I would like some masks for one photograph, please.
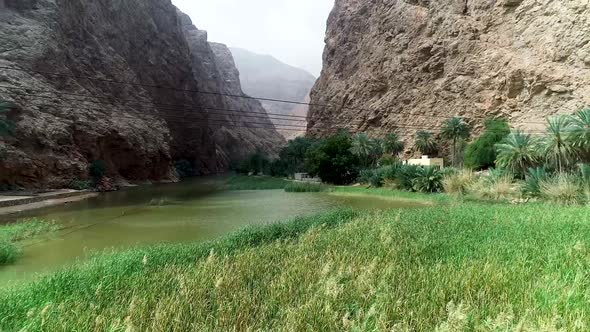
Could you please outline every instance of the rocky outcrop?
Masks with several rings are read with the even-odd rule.
[[[307,103],[310,90],[315,82],[316,78],[304,70],[284,63],[269,55],[262,55],[238,48],[230,48],[239,71],[242,86],[247,94],[258,97]],[[267,101],[262,101],[264,108],[272,114],[293,115],[297,117],[289,117],[271,116],[272,121],[280,128],[285,128],[289,130],[278,130],[282,135],[290,139],[305,133],[304,129],[297,131],[298,126],[304,128],[307,123],[304,118],[308,110],[307,105],[299,105],[291,103],[286,103]]]
[[[501,116],[510,120],[512,124],[533,131],[543,127],[544,117],[558,113],[572,113],[590,104],[590,3],[585,0],[560,1],[540,0],[442,0],[438,1],[392,0],[379,1],[337,0],[328,22],[323,71],[311,94],[312,103],[324,105],[311,107],[308,128],[311,135],[324,135],[338,128],[348,128],[354,132],[365,131],[377,135],[394,130],[408,138],[418,129],[437,130],[446,118],[457,115],[465,117],[477,127],[487,117]]]
[[[182,22],[170,0],[74,1],[48,0],[0,0],[4,8],[0,11],[0,68],[0,99],[13,101],[15,106],[8,114],[8,120],[14,122],[16,129],[14,135],[3,135],[0,139],[0,185],[34,187],[61,187],[75,179],[86,179],[88,164],[95,160],[105,160],[108,176],[118,181],[159,181],[174,180],[176,176],[172,166],[174,160],[188,160],[200,174],[215,173],[227,167],[230,151],[218,149],[219,127],[213,125],[211,112],[205,109],[210,103],[205,94],[198,92],[210,83],[214,93],[220,91],[219,82],[211,83],[197,80],[208,78],[195,75],[205,63],[197,62],[185,35]]]
[[[189,44],[193,61],[193,74],[201,91],[212,91],[216,94],[206,94],[202,96],[203,107],[210,120],[210,127],[214,129],[214,139],[216,143],[218,154],[218,159],[227,163],[238,160],[258,151],[272,157],[276,156],[280,147],[285,144],[285,140],[277,132],[274,125],[267,116],[260,102],[247,96],[242,90],[239,73],[231,53],[227,46],[217,43],[209,43],[207,39],[207,32],[200,30],[194,26],[189,16],[179,12],[182,22],[183,29]]]

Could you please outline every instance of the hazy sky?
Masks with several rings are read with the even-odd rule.
[[[195,25],[200,29],[209,31],[209,40],[226,44],[231,47],[238,47],[262,54],[269,54],[286,63],[305,69],[317,77],[321,71],[326,21],[335,0],[171,0],[176,6],[191,17]]]

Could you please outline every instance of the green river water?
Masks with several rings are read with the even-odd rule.
[[[202,178],[176,184],[145,186],[101,195],[95,198],[67,205],[38,210],[9,218],[38,217],[54,221],[63,226],[62,230],[46,238],[38,238],[24,244],[23,255],[14,265],[0,266],[0,286],[29,279],[37,274],[52,271],[98,251],[114,248],[118,250],[136,246],[164,243],[175,243],[210,240],[235,231],[248,225],[276,222],[298,216],[312,215],[338,207],[350,207],[360,209],[380,209],[416,206],[417,204],[373,197],[332,195],[324,193],[287,193],[282,190],[230,191],[221,189],[221,178]]]

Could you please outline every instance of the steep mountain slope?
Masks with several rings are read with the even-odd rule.
[[[303,102],[308,102],[308,96],[316,78],[304,70],[286,64],[269,55],[262,55],[238,48],[230,48],[239,71],[242,86],[247,94],[258,97]],[[262,103],[265,109],[274,114],[307,116],[307,106],[287,103],[264,101]],[[297,126],[306,126],[306,120],[294,121],[298,118],[287,118],[290,120],[280,120],[274,117],[273,122],[277,125],[283,124],[283,128],[297,129],[288,125]],[[299,133],[292,130],[280,131],[286,138],[291,138],[304,132],[304,129]]]
[[[395,129],[408,138],[418,129],[437,130],[446,117],[462,115],[478,126],[486,116],[504,116],[516,125],[531,130],[540,128],[544,117],[555,113],[571,113],[590,104],[590,3],[585,0],[562,1],[538,0],[447,0],[433,1],[399,0],[377,1],[337,0],[328,21],[323,72],[311,94],[312,103],[331,105],[311,107],[309,118],[309,132],[313,135],[324,135],[332,129],[346,127],[354,131],[367,131],[376,135]]]
[[[212,91],[219,92],[222,88],[218,77],[205,78],[194,75],[199,63],[192,54],[176,9],[169,0],[138,0],[106,1],[4,0],[0,13],[0,68],[0,99],[14,101],[15,107],[8,115],[16,128],[14,136],[1,136],[0,141],[0,185],[34,187],[60,187],[75,179],[86,179],[89,162],[100,159],[106,162],[108,175],[119,180],[148,181],[175,180],[172,164],[176,160],[187,159],[201,175],[225,169],[233,151],[219,149],[216,139],[219,132],[206,108],[209,103],[204,94],[193,92],[210,83],[196,80],[216,80]],[[243,145],[253,150],[258,145]]]
[[[218,94],[205,94],[201,96],[205,111],[210,118],[210,127],[214,129],[214,137],[219,155],[218,159],[228,163],[235,159],[240,159],[256,151],[260,151],[271,156],[276,155],[278,148],[285,143],[284,139],[275,129],[260,102],[245,95],[240,84],[239,74],[230,51],[225,45],[217,43],[209,43],[207,39],[207,32],[199,29],[193,25],[189,16],[179,12],[184,32],[189,44],[193,61],[193,74],[201,91],[214,91]]]

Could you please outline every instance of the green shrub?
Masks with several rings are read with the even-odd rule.
[[[92,183],[91,181],[83,180],[73,180],[69,183],[68,188],[76,190],[87,190],[92,188]]]
[[[500,170],[490,170],[489,175],[480,177],[478,181],[474,182],[469,188],[469,193],[474,195],[476,198],[484,200],[502,201],[506,201],[511,199],[518,198],[521,191],[519,185],[514,182],[514,175],[508,171]]]
[[[239,174],[250,174],[259,175],[270,174],[270,169],[271,163],[265,155],[260,152],[257,152],[252,154],[244,159],[238,162],[233,162],[232,169]]]
[[[383,172],[381,169],[378,169],[374,171],[370,179],[369,184],[373,187],[378,188],[382,187],[384,183],[384,179]]]
[[[383,155],[378,161],[378,165],[379,167],[390,166],[400,164],[400,163],[399,159],[393,156],[387,155]]]
[[[579,170],[581,183],[583,187],[584,193],[586,197],[586,201],[589,205],[590,203],[590,165],[586,164],[580,164],[579,166]]]
[[[376,170],[370,169],[364,169],[359,172],[359,175],[357,179],[357,182],[361,184],[370,184],[372,178],[373,178],[375,171]]]
[[[470,187],[474,184],[477,179],[473,171],[469,170],[463,170],[461,171],[447,171],[442,181],[443,188],[446,193],[456,195],[466,195]]]
[[[530,168],[525,176],[525,181],[522,190],[524,196],[536,198],[541,196],[541,182],[548,180],[548,175],[546,171],[543,167],[538,167],[536,168]]]
[[[293,175],[296,173],[310,173],[310,170],[306,166],[306,157],[311,148],[318,144],[318,140],[305,137],[298,137],[288,142],[287,146],[282,149],[279,153],[279,160],[275,165],[271,167],[271,171],[277,173],[270,175],[277,176],[286,176]],[[283,175],[282,173],[287,173]]]
[[[391,165],[382,167],[381,170],[384,180],[395,180],[399,171],[399,169],[403,166],[400,164],[393,164]]]
[[[580,204],[583,199],[583,189],[578,178],[576,176],[562,173],[552,178],[545,180],[540,183],[540,187],[542,196],[549,201],[556,203],[567,205],[573,205]]]
[[[106,162],[103,160],[95,160],[90,164],[89,169],[89,174],[92,178],[94,180],[95,184],[100,182],[100,181],[104,176],[106,172]]]
[[[582,183],[585,187],[590,187],[590,165],[588,164],[580,164],[579,167],[579,172]]]
[[[192,164],[188,161],[184,159],[175,162],[175,169],[178,175],[181,179],[189,177],[196,175],[195,174]]]
[[[351,152],[352,148],[352,138],[349,132],[341,131],[339,133],[315,144],[307,153],[307,161],[306,166],[310,174],[319,176],[323,182],[340,185],[353,183],[358,177],[358,170],[360,163],[359,159]]]
[[[19,251],[15,245],[9,241],[0,239],[0,266],[12,263],[18,258],[19,252]]]
[[[465,151],[464,160],[465,167],[478,170],[487,168],[494,167],[497,155],[496,144],[500,143],[510,132],[510,128],[506,120],[498,119],[486,120],[484,133],[470,144],[467,147]]]
[[[412,165],[401,165],[396,172],[396,179],[400,189],[411,191],[415,190],[414,189],[414,179],[418,176],[418,172],[420,167]]]
[[[292,174],[288,171],[289,167],[287,162],[281,159],[277,159],[277,160],[272,161],[269,168],[270,175],[274,177],[287,177]]]
[[[288,192],[298,193],[311,192],[321,192],[322,190],[322,186],[320,183],[298,182],[291,182],[285,187],[285,191]]]
[[[225,183],[225,189],[232,190],[265,190],[284,189],[288,183],[290,182],[282,178],[266,176],[248,176],[238,175],[236,176],[232,176],[227,179]]]
[[[412,181],[412,187],[414,191],[425,193],[433,193],[442,191],[443,186],[442,184],[443,176],[442,172],[438,168],[432,167],[420,167],[416,173],[416,177]]]

